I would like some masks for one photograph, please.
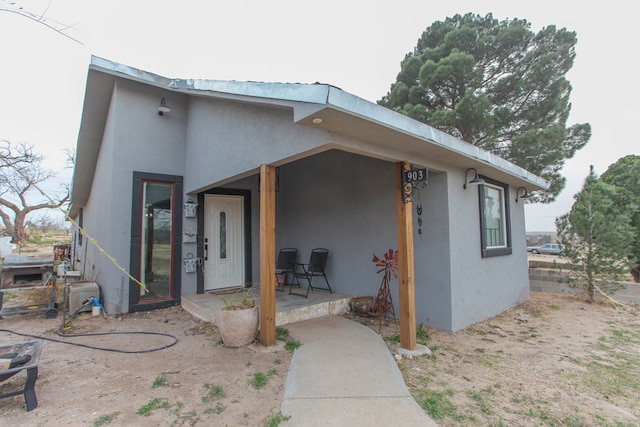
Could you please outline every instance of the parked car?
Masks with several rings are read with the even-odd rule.
[[[559,244],[548,243],[540,246],[527,247],[527,251],[533,254],[542,254],[557,255],[561,255],[564,253],[565,247]]]

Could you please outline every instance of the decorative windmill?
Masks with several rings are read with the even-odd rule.
[[[382,323],[382,319],[387,317],[389,311],[392,315],[395,322],[396,320],[395,313],[389,283],[392,277],[397,279],[398,275],[398,251],[390,249],[380,258],[374,254],[372,261],[379,268],[377,272],[383,274],[382,282],[372,308],[371,316],[379,316],[380,328]]]

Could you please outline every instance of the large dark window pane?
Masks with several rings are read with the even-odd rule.
[[[505,228],[503,202],[502,189],[491,187],[487,185],[483,186],[484,208],[484,218],[485,216],[484,227],[485,239],[486,247],[495,247],[506,246],[505,241]]]
[[[173,185],[164,183],[144,182],[143,187],[143,206],[141,258],[141,276],[148,289],[140,288],[140,296],[141,300],[147,299],[166,298],[171,296],[171,278],[172,256],[171,245],[173,217],[172,207]]]
[[[507,185],[483,176],[485,183],[479,186],[480,218],[481,252],[482,257],[488,257],[508,255],[512,254],[511,240],[508,189]]]

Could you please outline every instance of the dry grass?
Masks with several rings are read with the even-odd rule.
[[[605,304],[587,304],[576,298],[554,295],[533,293],[530,300],[496,317],[473,325],[452,335],[435,330],[425,330],[422,336],[428,336],[428,345],[433,352],[431,356],[402,360],[397,363],[415,400],[442,426],[476,425],[481,426],[520,425],[553,426],[640,426],[640,324],[638,306],[617,309]],[[382,333],[386,340],[393,341],[398,331],[392,323],[383,328]],[[377,331],[378,323],[372,320],[370,327]]]

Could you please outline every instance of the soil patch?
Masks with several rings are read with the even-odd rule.
[[[442,426],[476,425],[483,426],[512,425],[635,426],[640,425],[640,322],[638,305],[630,305],[616,309],[609,304],[586,304],[580,298],[532,292],[530,300],[496,317],[473,325],[454,334],[424,328],[418,335],[428,339],[427,345],[433,352],[431,356],[399,360],[398,364],[409,388],[417,402]],[[398,338],[397,330],[391,322],[382,328],[382,334],[389,343]],[[372,320],[369,326],[378,331],[378,321]]]
[[[216,327],[195,318],[179,307],[105,318],[82,313],[64,333],[135,332],[131,335],[111,335],[62,338],[56,334],[62,323],[62,317],[47,320],[43,314],[5,316],[0,322],[0,328],[93,346],[140,352],[127,354],[68,345],[44,340],[39,367],[39,377],[35,387],[39,406],[27,413],[23,396],[0,399],[0,411],[3,425],[22,426],[45,425],[236,425],[261,426],[280,411],[285,379],[291,355],[281,347],[267,350],[260,346],[232,349],[222,346]],[[23,386],[26,374],[22,372],[0,384],[0,394]],[[0,331],[0,341],[4,345],[33,339]],[[177,344],[159,351],[145,352],[150,349],[161,348],[174,342],[168,336],[144,334],[140,332],[154,332],[176,336]]]
[[[606,304],[587,304],[578,298],[532,292],[530,300],[498,316],[476,324],[454,334],[419,327],[419,336],[433,351],[431,356],[397,360],[404,379],[417,402],[442,426],[475,425],[483,426],[512,425],[632,426],[640,424],[640,322],[638,305],[616,308]],[[279,413],[291,354],[282,349],[265,349],[259,346],[231,349],[222,346],[217,329],[209,323],[198,320],[179,307],[105,318],[83,313],[72,322],[71,333],[118,332],[156,332],[175,336],[179,342],[160,351],[144,352],[171,344],[173,340],[163,335],[138,334],[61,338],[55,333],[62,326],[62,318],[46,319],[43,313],[7,316],[0,320],[0,328],[88,345],[140,352],[125,354],[44,341],[36,390],[39,407],[27,413],[22,396],[0,400],[3,424],[19,426],[44,425],[233,425],[262,426]],[[46,289],[4,299],[7,306],[47,300]],[[393,321],[379,329],[390,346],[400,334]],[[24,372],[0,384],[0,393],[22,386],[25,376]],[[31,338],[0,331],[0,342],[4,344],[27,341]],[[347,316],[378,331],[378,320]]]

